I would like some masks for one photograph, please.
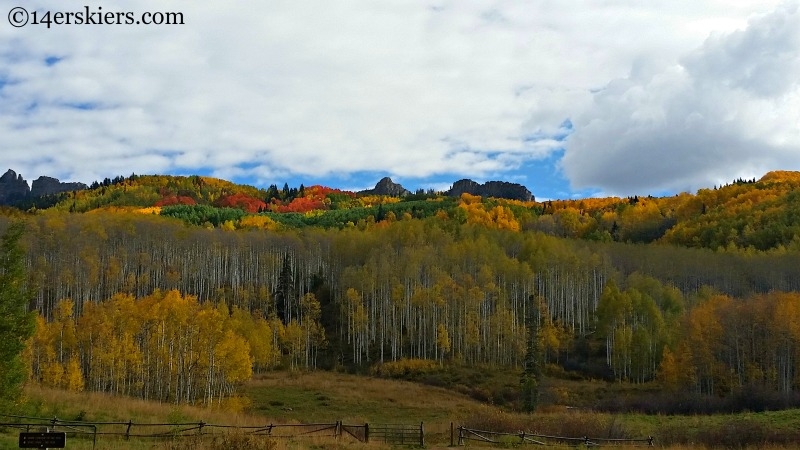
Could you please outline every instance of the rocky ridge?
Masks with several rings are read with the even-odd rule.
[[[9,169],[4,175],[0,176],[0,205],[11,205],[33,197],[39,197],[56,194],[69,191],[87,189],[87,184],[76,182],[61,182],[55,178],[45,176],[41,176],[34,180],[31,187],[21,174],[17,174],[14,170]]]
[[[533,201],[535,196],[524,186],[519,184],[500,181],[491,181],[481,184],[469,179],[463,179],[454,183],[450,190],[447,191],[447,195],[457,197],[464,193],[468,193],[472,195],[478,195],[484,197],[491,197],[525,201]]]
[[[388,177],[384,177],[376,184],[375,188],[358,192],[359,194],[368,195],[382,195],[400,197],[408,195],[412,192],[402,187],[402,185],[395,183]]]
[[[535,196],[524,186],[520,184],[500,181],[491,181],[481,184],[469,179],[463,179],[454,183],[450,189],[444,193],[450,196],[457,197],[464,193],[486,197],[491,197],[525,201],[533,201]],[[385,177],[376,184],[374,189],[360,191],[359,194],[368,195],[384,195],[400,197],[412,194],[409,190],[405,189],[402,185],[395,183],[389,177]]]

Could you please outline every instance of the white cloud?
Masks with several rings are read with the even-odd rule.
[[[591,186],[610,191],[628,188],[655,189],[683,186],[722,172],[700,164],[726,154],[723,150],[698,158],[697,169],[680,183],[672,181],[675,171],[622,185],[619,176],[646,174],[654,158],[640,143],[655,146],[685,144],[670,138],[663,127],[681,124],[698,138],[682,137],[690,147],[701,137],[712,144],[745,145],[727,134],[720,116],[733,107],[736,124],[756,122],[761,132],[771,129],[769,144],[779,150],[795,141],[791,131],[779,130],[790,119],[781,113],[793,107],[791,76],[772,73],[792,59],[792,52],[754,62],[750,71],[729,76],[726,89],[710,90],[696,85],[755,50],[775,45],[791,50],[792,33],[771,17],[789,17],[785,12],[751,22],[767,21],[784,34],[764,29],[764,39],[728,33],[747,24],[747,17],[777,3],[760,1],[675,1],[529,2],[502,0],[487,3],[444,0],[431,3],[355,0],[341,2],[244,0],[232,3],[132,1],[102,6],[107,11],[181,11],[186,26],[120,26],[0,27],[0,119],[4,163],[31,179],[43,174],[87,182],[118,174],[207,172],[226,177],[244,176],[264,181],[289,174],[319,176],[382,171],[405,179],[451,174],[479,179],[512,172],[527,162],[544,158],[562,145],[563,120],[572,118],[576,128],[563,164],[576,187]],[[43,0],[38,9],[56,11],[81,10],[83,6]],[[777,123],[760,117],[778,105]],[[746,138],[758,143],[768,139],[752,133]],[[46,64],[47,57],[62,58],[54,64]]]
[[[800,12],[797,5],[786,4],[767,14],[752,19],[744,29],[728,33],[713,35],[674,64],[653,70],[633,71],[628,77],[616,79],[594,94],[593,103],[575,122],[576,131],[570,138],[563,164],[564,171],[575,187],[602,186],[607,192],[619,194],[688,190],[729,182],[738,177],[752,178],[774,169],[800,169],[797,157],[800,152],[800,85],[797,76],[800,71]]]

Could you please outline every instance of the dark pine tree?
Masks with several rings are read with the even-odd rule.
[[[26,285],[25,254],[18,244],[24,230],[24,225],[20,222],[15,222],[8,228],[0,241],[0,410],[5,410],[10,407],[18,400],[26,374],[25,366],[20,356],[25,346],[25,342],[34,331],[35,324],[34,315],[27,310],[31,294]]]
[[[532,295],[529,297],[530,305],[526,319],[526,329],[527,333],[526,346],[526,353],[523,365],[523,372],[520,380],[522,405],[525,412],[531,413],[536,409],[539,399],[539,388],[542,375],[542,354],[539,333],[540,312],[541,298]]]
[[[288,324],[291,320],[293,315],[292,300],[294,296],[295,287],[294,276],[289,256],[285,255],[283,261],[281,271],[279,275],[277,289],[274,296],[277,317],[282,320],[284,324]]]

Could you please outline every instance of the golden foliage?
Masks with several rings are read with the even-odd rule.
[[[370,370],[371,374],[377,376],[393,378],[403,377],[404,378],[409,376],[423,374],[438,370],[439,366],[436,361],[425,359],[406,359],[404,358],[396,361],[386,362],[374,365]]]
[[[163,209],[159,206],[151,206],[153,207],[140,208],[135,210],[134,212],[141,214],[145,214],[158,215],[161,213],[161,209]]]
[[[759,181],[762,182],[778,182],[787,181],[800,182],[800,171],[770,171],[762,177]]]
[[[224,302],[200,304],[196,297],[182,295],[177,291],[157,292],[137,300],[131,295],[119,294],[102,303],[85,303],[80,317],[73,317],[73,302],[67,298],[58,303],[49,324],[40,315],[37,319],[37,330],[29,345],[33,378],[44,385],[79,391],[87,389],[189,403],[219,403],[232,394],[235,386],[251,378],[254,364],[263,369],[277,365],[277,349],[271,345],[273,333],[269,324],[263,319],[245,313],[236,307],[231,314]]]

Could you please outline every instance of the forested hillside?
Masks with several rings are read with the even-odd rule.
[[[47,208],[3,209],[0,232],[13,220],[22,220],[28,229],[24,239],[29,280],[34,296],[30,306],[42,315],[27,354],[34,380],[69,388],[117,392],[175,402],[215,402],[231,396],[240,380],[278,365],[359,370],[384,362],[412,359],[519,369],[526,354],[526,319],[534,309],[541,318],[538,335],[547,366],[580,377],[641,382],[657,380],[667,389],[723,395],[754,383],[785,394],[800,390],[800,227],[800,176],[795,173],[771,173],[763,178],[666,198],[638,197],[535,202],[424,193],[402,197],[366,196],[319,186],[262,190],[202,177],[132,176],[95,184],[89,190],[66,194]]]

